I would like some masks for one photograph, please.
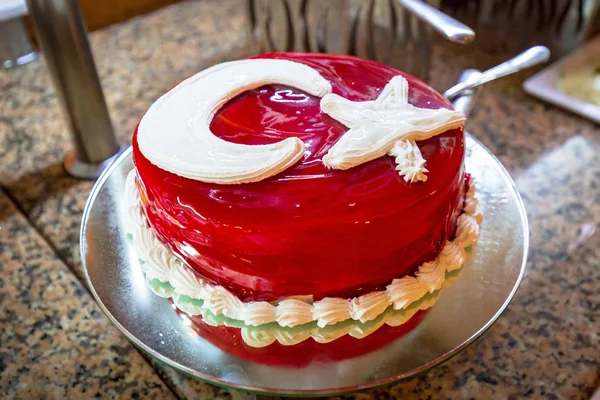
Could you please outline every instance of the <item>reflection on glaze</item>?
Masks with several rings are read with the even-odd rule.
[[[274,95],[270,97],[270,101],[281,103],[304,103],[310,100],[309,96],[303,93],[295,93],[289,89],[284,89],[276,91]]]
[[[398,174],[392,157],[381,157],[347,171],[326,169],[321,159],[348,128],[320,112],[319,98],[312,97],[302,102],[277,102],[270,99],[276,95],[302,94],[299,90],[279,85],[269,85],[245,93],[231,100],[215,116],[209,129],[222,139],[232,142],[253,145],[274,143],[295,135],[307,146],[303,158],[290,168],[265,181],[241,185],[218,185],[193,181],[165,172],[148,161],[140,151],[134,135],[134,160],[140,180],[145,212],[153,228],[162,242],[208,280],[224,286],[244,300],[276,300],[282,297],[313,293],[316,300],[326,297],[351,297],[382,288],[394,278],[412,273],[418,265],[435,258],[455,229],[456,220],[462,208],[464,140],[463,129],[456,129],[417,143],[429,171],[427,182],[407,183]],[[374,100],[388,81],[400,72],[382,65],[353,58],[327,55],[273,54],[264,57],[289,59],[306,64],[315,69],[332,84],[333,92],[354,101]],[[444,98],[422,82],[405,75],[410,85],[409,102],[417,107],[435,108],[450,107]]]

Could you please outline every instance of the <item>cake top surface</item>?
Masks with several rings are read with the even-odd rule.
[[[463,114],[428,101],[426,108],[409,103],[409,81],[401,74],[395,74],[381,87],[377,87],[375,98],[363,98],[338,90],[334,93],[331,81],[335,81],[335,76],[327,77],[311,65],[291,59],[283,59],[273,56],[228,62],[213,66],[183,81],[154,103],[140,122],[138,140],[141,152],[156,165],[179,176],[210,183],[230,184],[258,182],[283,172],[311,152],[289,123],[284,128],[285,136],[273,143],[238,143],[217,137],[210,125],[216,113],[229,101],[246,92],[268,85],[282,85],[294,90],[287,99],[280,98],[281,90],[269,98],[273,102],[306,104],[310,99],[318,101],[317,116],[326,116],[348,128],[331,143],[326,143],[327,150],[321,160],[325,167],[342,170],[352,168],[387,154],[395,156],[407,181],[426,180],[424,161],[413,141],[427,139],[453,128],[463,127]],[[281,117],[286,118],[285,111],[293,111],[301,117],[316,110],[282,110]],[[252,136],[265,136],[259,125]],[[307,133],[300,120],[300,133]],[[355,79],[349,84],[354,85],[361,80]]]
[[[257,182],[240,185],[223,185],[195,180],[167,171],[148,158],[139,144],[143,119],[134,138],[135,162],[143,181],[148,184],[155,182],[165,190],[181,194],[181,199],[187,199],[194,208],[207,201],[214,203],[210,208],[216,212],[222,206],[226,210],[270,208],[268,217],[276,218],[281,213],[291,216],[311,205],[313,213],[337,213],[342,208],[349,212],[363,201],[380,201],[384,211],[386,202],[402,200],[405,206],[409,206],[444,186],[454,178],[462,163],[463,153],[462,128],[446,130],[430,138],[416,142],[417,150],[423,158],[428,181],[407,182],[398,172],[394,157],[383,155],[346,170],[331,168],[324,163],[327,154],[351,128],[322,111],[321,97],[287,85],[270,83],[243,91],[224,103],[217,105],[214,117],[208,115],[210,122],[209,128],[214,137],[229,143],[247,145],[246,148],[281,143],[294,137],[303,143],[303,151],[297,161],[289,162],[281,172]],[[407,99],[409,104],[419,108],[435,110],[439,109],[450,110],[452,106],[439,93],[418,79],[381,64],[347,56],[294,53],[275,53],[259,56],[258,60],[284,60],[307,66],[331,85],[331,93],[351,102],[375,101],[394,77],[403,77],[408,83]],[[161,127],[164,137],[171,138],[175,127],[168,125],[173,121],[167,120]],[[315,84],[314,91],[321,95],[328,90]],[[193,102],[185,107],[198,107]],[[192,122],[183,120],[187,126]]]

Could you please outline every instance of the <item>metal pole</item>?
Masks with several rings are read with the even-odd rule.
[[[108,111],[102,91],[88,40],[86,27],[79,6],[78,0],[27,0],[28,9],[57,95],[61,104],[64,118],[75,148],[65,156],[64,163],[66,170],[73,176],[89,179],[96,179],[119,151],[119,146],[114,135]]]

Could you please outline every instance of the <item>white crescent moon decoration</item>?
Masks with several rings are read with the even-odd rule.
[[[223,184],[234,184],[260,181],[284,170],[295,163],[304,155],[305,145],[298,137],[291,137],[276,143],[267,145],[246,145],[229,142],[216,137],[210,130],[210,123],[218,110],[228,101],[243,92],[269,84],[279,84],[294,87],[319,98],[333,90],[329,82],[314,69],[303,64],[285,60],[269,59],[250,59],[219,64],[201,72],[182,82],[155,102],[141,120],[137,137],[140,150],[148,160],[157,166],[174,174],[199,181]]]
[[[162,169],[183,177],[204,182],[223,184],[235,184],[256,182],[278,174],[297,162],[304,155],[305,145],[298,137],[291,137],[270,145],[246,145],[229,142],[215,136],[210,130],[210,124],[215,114],[225,103],[241,93],[269,84],[280,84],[296,88],[321,99],[321,110],[349,128],[323,158],[323,164],[332,169],[348,169],[387,154],[395,157],[400,175],[410,182],[426,180],[425,161],[415,143],[463,125],[465,116],[455,110],[419,108],[408,104],[408,83],[402,75],[392,78],[375,101],[354,102],[332,93],[331,84],[314,69],[301,63],[276,59],[249,59],[223,63],[204,70],[179,84],[156,101],[144,116],[139,124],[137,138],[140,151],[152,163]]]

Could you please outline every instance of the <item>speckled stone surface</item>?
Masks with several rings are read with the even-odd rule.
[[[0,191],[0,399],[19,398],[23,399],[44,398],[144,398],[165,399],[174,398],[167,387],[137,351],[104,316],[100,308],[78,280],[4,194]]]
[[[121,143],[127,144],[138,121],[153,101],[176,83],[212,64],[250,54],[245,40],[244,19],[237,1],[204,0],[187,2],[93,33],[90,40],[115,132]],[[0,69],[0,160],[0,182],[18,202],[20,206],[56,247],[61,256],[72,265],[79,265],[78,232],[84,205],[93,183],[80,181],[67,176],[62,167],[63,156],[70,148],[70,141],[44,62],[40,61],[21,68],[7,71]],[[80,271],[75,272],[82,278]]]
[[[523,196],[531,225],[531,246],[528,267],[521,288],[505,313],[483,338],[453,359],[421,376],[389,386],[342,397],[360,399],[391,398],[479,398],[510,399],[531,398],[568,399],[588,398],[600,382],[600,233],[574,246],[581,229],[589,230],[600,222],[600,131],[594,124],[527,96],[520,87],[530,71],[487,84],[481,92],[466,128],[494,152],[512,175]],[[215,62],[248,55],[241,4],[234,0],[189,1],[93,34],[92,43],[117,136],[126,144],[134,125],[152,101],[179,80]],[[24,68],[0,73],[0,184],[76,275],[81,277],[78,249],[78,231],[84,204],[92,184],[67,177],[59,163],[70,145],[43,62],[39,62]],[[522,50],[499,32],[479,32],[478,42],[466,47],[439,42],[433,50],[431,84],[440,91],[452,85],[463,68],[487,69]],[[3,339],[0,348],[16,360],[0,372],[0,383],[6,374],[19,374],[30,379],[43,379],[59,387],[71,385],[71,376],[55,374],[52,369],[37,369],[38,376],[20,368],[29,367],[25,361],[48,353],[67,354],[71,363],[84,363],[86,356],[71,353],[70,341],[43,342],[36,348],[14,346],[5,351]],[[183,398],[229,398],[229,392],[196,381],[149,361],[156,372],[154,391]],[[61,271],[63,277],[77,286],[76,280],[30,227],[19,234],[22,240],[32,240],[30,251],[35,253],[40,267]],[[75,324],[67,313],[69,308],[88,311],[96,308],[86,293],[55,311],[68,324]],[[119,339],[130,355],[122,361],[139,364],[140,372],[149,368],[124,340]],[[23,308],[23,317],[44,325],[45,315]],[[19,265],[25,264],[24,252],[9,251],[9,258]],[[13,268],[17,282],[28,280],[27,268]],[[13,295],[0,296],[0,306],[14,305]],[[106,345],[98,356],[112,361],[111,347]],[[51,306],[39,291],[30,300]],[[9,390],[2,384],[2,390],[15,397],[20,393],[14,386]],[[1,245],[19,248],[20,244],[9,238]],[[15,218],[11,214],[0,218],[3,227]],[[110,391],[115,383],[96,380]],[[0,339],[9,325],[1,319]],[[4,293],[7,277],[0,279],[0,293]],[[96,323],[109,324],[99,314]],[[79,325],[73,325],[73,333],[85,329]],[[59,355],[55,362],[66,362]]]

